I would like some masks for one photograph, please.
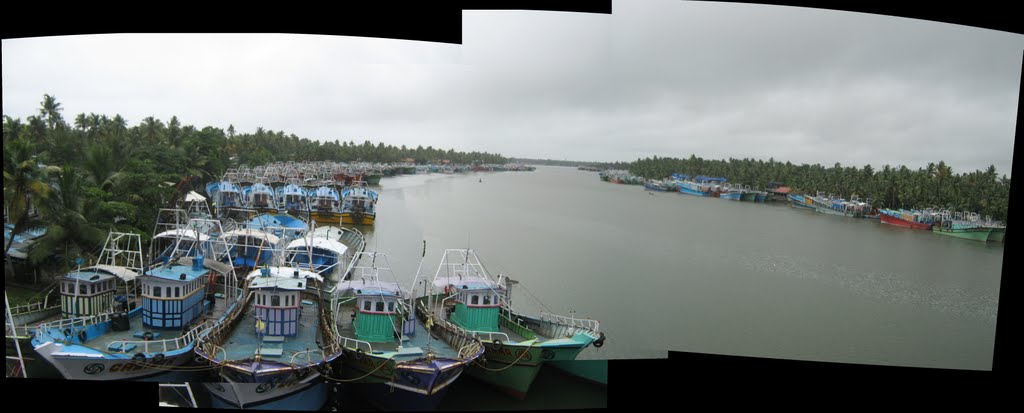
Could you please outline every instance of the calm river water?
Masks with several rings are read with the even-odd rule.
[[[667,350],[821,361],[982,370],[991,370],[1003,249],[1003,245],[990,245],[881,224],[876,220],[844,218],[795,209],[784,203],[753,204],[667,193],[650,193],[641,187],[600,182],[596,173],[558,167],[538,167],[536,171],[448,175],[438,174],[405,176],[383,179],[376,227],[369,231],[369,248],[388,253],[396,273],[408,284],[419,266],[423,239],[428,243],[422,271],[434,275],[444,248],[474,248],[492,273],[504,273],[521,282],[513,290],[513,304],[518,308],[595,318],[609,338],[604,347],[584,350],[580,359],[661,358]]]

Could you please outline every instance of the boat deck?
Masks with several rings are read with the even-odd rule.
[[[271,360],[289,364],[295,354],[319,349],[318,340],[320,331],[319,318],[319,307],[314,303],[303,303],[297,329],[297,335],[293,337],[269,336],[262,338],[257,335],[255,327],[256,321],[253,307],[248,308],[231,333],[220,346],[226,351],[226,360],[243,360],[252,358],[261,350],[264,360]],[[317,362],[323,360],[323,353],[313,351],[310,356],[312,362]],[[307,357],[298,357],[295,361],[301,360],[305,364]]]
[[[136,342],[144,341],[142,334],[146,332],[151,332],[155,335],[151,341],[157,342],[179,338],[188,331],[180,329],[161,329],[144,326],[141,313],[129,321],[130,328],[125,331],[117,331],[109,330],[104,334],[84,342],[84,346],[100,351],[106,352],[115,351],[107,348],[111,343],[119,341],[135,342],[136,348],[125,352],[139,352],[143,346]],[[227,300],[223,298],[215,298],[213,302],[213,310],[200,316],[190,324],[190,329],[204,322],[215,323],[227,310]],[[170,342],[166,350],[172,350]],[[158,350],[163,350],[162,345]]]
[[[397,352],[400,345],[405,349],[416,347],[421,349],[424,353],[396,354],[394,358],[398,361],[413,360],[424,356],[427,352],[432,351],[436,356],[457,359],[459,352],[442,340],[432,337],[420,321],[416,318],[414,334],[410,336],[405,336],[402,340],[396,339],[390,342],[371,342],[374,352]],[[338,325],[341,336],[351,338],[356,338],[352,315],[356,309],[353,305],[342,305]]]

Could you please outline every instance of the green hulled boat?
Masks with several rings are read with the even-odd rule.
[[[1003,242],[1004,240],[1006,227],[997,226],[995,227],[989,227],[992,229],[989,235],[988,240],[990,242]]]
[[[935,225],[932,229],[934,233],[960,238],[984,242],[988,241],[993,228],[979,227],[960,227],[949,225]],[[945,221],[946,224],[953,223],[950,221]]]
[[[443,316],[438,325],[480,339],[485,348],[484,361],[467,371],[469,375],[495,386],[500,390],[520,399],[525,397],[534,379],[545,362],[574,360],[581,351],[592,344],[601,348],[605,339],[603,333],[598,333],[599,323],[595,320],[583,320],[543,313],[538,317],[531,317],[513,310],[510,303],[510,286],[517,283],[500,274],[496,280],[487,273],[474,251],[449,249],[445,251],[444,257],[425,296],[430,297],[427,308],[438,308]]]

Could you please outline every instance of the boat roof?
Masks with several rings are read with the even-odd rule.
[[[196,240],[196,232],[192,230],[184,228],[180,228],[176,229],[162,232],[154,236],[153,238],[183,238],[192,240]],[[209,240],[210,236],[206,234],[198,233],[199,240],[204,242]]]
[[[339,255],[343,254],[348,248],[346,245],[338,241],[321,237],[316,237],[310,238],[304,237],[292,241],[287,245],[286,249],[294,249],[299,248],[303,249],[309,246],[316,248],[326,249]]]
[[[403,290],[399,284],[394,282],[384,282],[376,280],[360,278],[353,280],[346,280],[338,283],[336,288],[338,292],[343,293],[349,291],[355,291],[357,295],[364,296],[370,295],[375,296],[379,296],[383,295],[401,297]]]
[[[261,238],[273,245],[280,243],[280,238],[273,234],[255,229],[235,229],[237,230],[228,231],[223,234],[226,237],[234,236],[238,237],[247,236],[245,237]]]
[[[191,281],[201,277],[207,274],[209,270],[205,267],[198,269],[193,268],[191,263],[185,264],[178,262],[173,264],[165,266],[153,267],[145,275],[160,279],[178,281]],[[185,279],[181,280],[181,275],[185,275]]]
[[[304,290],[307,284],[300,285],[294,281],[297,279],[293,276],[297,271],[301,280],[312,279],[322,282],[323,278],[314,272],[298,268],[290,267],[267,267],[254,270],[246,276],[246,280],[252,280],[250,283],[250,288],[275,288],[291,290]],[[262,276],[265,270],[270,276]]]
[[[271,226],[276,227],[282,227],[294,229],[300,229],[308,227],[306,223],[299,219],[286,214],[264,214],[255,217],[249,221],[248,225],[252,228],[259,228]]]
[[[109,265],[93,265],[95,266],[86,267],[67,274],[66,277],[89,282],[89,278],[99,274],[101,278],[97,281],[114,277],[120,278],[121,280],[130,281],[138,277],[139,273],[134,269],[119,266]]]
[[[433,280],[433,286],[438,289],[441,289],[449,285],[453,285],[458,288],[467,287],[468,290],[480,290],[501,289],[501,287],[497,285],[497,283],[486,278],[477,276],[464,276],[460,278],[456,276],[448,277],[443,277],[439,276]]]
[[[206,201],[206,198],[194,191],[191,191],[186,195],[185,200],[187,202],[199,202]]]

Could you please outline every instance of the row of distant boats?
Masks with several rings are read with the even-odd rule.
[[[318,224],[318,220],[264,210],[245,220],[221,219],[199,194],[189,194],[177,208],[160,210],[148,255],[143,257],[140,234],[111,232],[95,264],[80,266],[62,277],[40,303],[11,308],[13,332],[68,379],[184,382],[204,380],[216,407],[314,410],[323,406],[329,394],[328,381],[364,384],[381,407],[418,410],[435,408],[451,384],[465,372],[519,398],[525,397],[541,366],[574,360],[584,348],[605,344],[598,321],[546,313],[528,314],[512,306],[512,289],[518,282],[503,274],[491,274],[473,249],[445,249],[433,277],[418,269],[405,284],[392,271],[387,253],[367,251],[365,238],[357,228]],[[223,203],[226,184],[215,190],[211,198]],[[260,190],[238,191],[255,202]]]
[[[1004,242],[1006,225],[989,217],[982,218],[978,213],[931,209],[878,209],[873,207],[870,198],[862,200],[855,195],[848,199],[820,193],[815,195],[803,194],[789,194],[789,189],[773,182],[767,190],[751,189],[748,185],[730,184],[724,177],[690,176],[674,172],[669,179],[653,180],[635,176],[624,170],[605,170],[598,173],[602,181],[636,185],[643,184],[645,189],[653,191],[663,191],[740,201],[762,202],[774,199],[787,199],[793,207],[812,210],[827,214],[858,218],[879,219],[882,223],[910,228],[928,230],[938,234],[983,242]]]

